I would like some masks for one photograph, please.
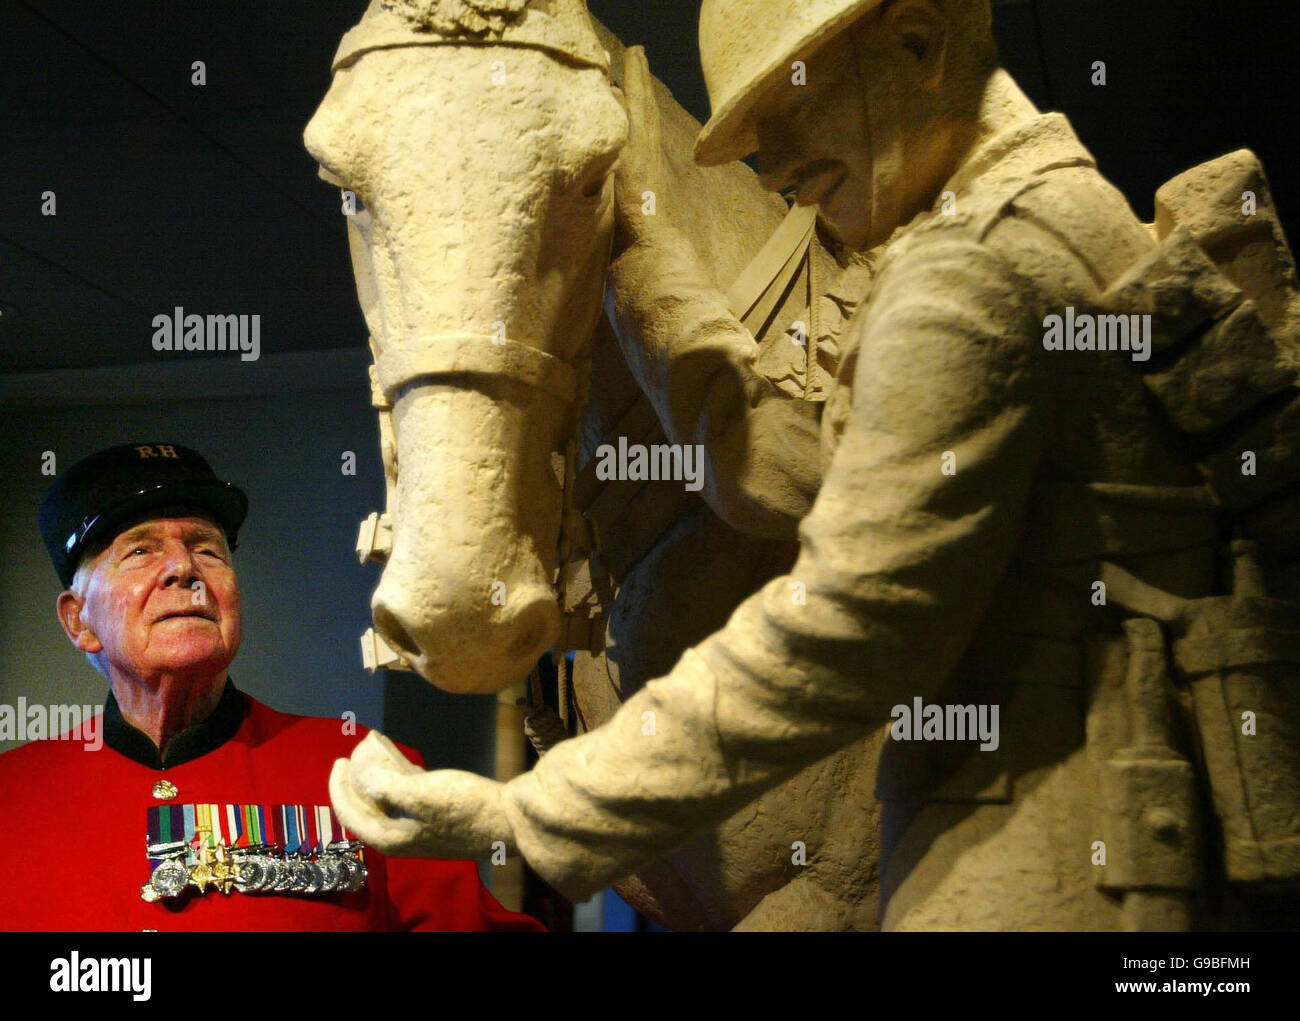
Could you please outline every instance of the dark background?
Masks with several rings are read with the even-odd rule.
[[[177,304],[206,311],[261,312],[264,354],[364,345],[365,331],[356,306],[336,191],[318,180],[300,133],[329,85],[329,62],[341,34],[358,19],[365,3],[312,0],[169,2],[162,0],[6,0],[0,35],[0,299],[0,345],[5,373],[152,361],[150,319]],[[1156,186],[1196,162],[1248,145],[1261,155],[1293,239],[1300,210],[1295,164],[1299,121],[1295,0],[1038,0],[998,4],[997,27],[1005,61],[1040,107],[1063,110],[1111,178],[1147,220]],[[698,0],[591,0],[590,8],[627,43],[645,44],[652,67],[697,118],[708,114],[695,37]],[[57,195],[58,216],[41,216],[40,195],[49,189]],[[1090,84],[1092,61],[1107,62],[1108,85]],[[189,84],[194,60],[206,62],[207,85]]]

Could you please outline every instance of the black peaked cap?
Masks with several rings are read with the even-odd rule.
[[[82,553],[92,544],[100,541],[111,542],[121,529],[138,520],[151,509],[166,507],[189,508],[213,519],[224,530],[232,550],[248,509],[248,497],[235,485],[219,480],[205,459],[192,449],[170,443],[135,443],[109,448],[83,459],[59,475],[43,497],[39,518],[40,531],[59,579],[66,586],[70,585]]]

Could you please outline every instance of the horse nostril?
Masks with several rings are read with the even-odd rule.
[[[515,639],[510,643],[508,651],[513,655],[519,656],[531,653],[534,649],[544,638],[544,626],[542,620],[534,618],[529,625],[520,631]]]
[[[421,650],[398,619],[383,604],[373,608],[372,615],[376,627],[381,636],[392,646],[410,659],[420,659]]]

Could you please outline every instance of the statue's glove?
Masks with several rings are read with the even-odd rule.
[[[396,856],[421,856],[452,859],[485,857],[492,853],[494,842],[501,841],[513,851],[511,827],[502,807],[502,784],[471,773],[454,770],[425,771],[406,759],[391,741],[373,730],[358,745],[350,759],[337,759],[331,773],[329,786],[332,803],[341,823],[367,845]]]
[[[628,138],[615,169],[615,190],[616,254],[653,232],[662,217],[646,214],[646,202],[653,201],[657,204],[664,175],[659,112],[654,95],[654,84],[643,46],[626,48],[624,62],[624,81],[620,90],[628,118]],[[647,193],[654,193],[651,200]]]

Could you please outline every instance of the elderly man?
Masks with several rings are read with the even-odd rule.
[[[4,828],[0,875],[0,925],[8,929],[245,930],[540,929],[534,919],[504,910],[482,885],[472,861],[390,861],[347,834],[328,807],[325,785],[329,762],[354,744],[339,722],[281,714],[236,690],[227,673],[241,641],[240,592],[231,554],[248,505],[240,489],[217,479],[202,456],[177,444],[140,443],[106,449],[74,465],[52,485],[41,507],[40,528],[64,590],[58,600],[58,619],[73,644],[106,676],[110,688],[101,723],[102,749],[64,740],[36,741],[0,757],[0,813]]]
[[[1164,676],[1163,643],[1154,620],[1130,621],[1119,604],[1147,602],[1143,616],[1221,591],[1214,570],[1224,524],[1178,424],[1142,378],[1152,342],[1065,344],[1048,327],[1135,312],[1132,270],[1150,263],[1156,243],[1059,114],[1041,115],[998,62],[988,0],[704,0],[699,40],[714,113],[696,145],[700,162],[719,163],[756,151],[765,183],[820,208],[823,224],[850,249],[877,249],[872,292],[855,318],[821,422],[824,482],[800,529],[801,551],[794,568],[743,603],[726,625],[635,696],[604,727],[556,746],[532,772],[503,785],[438,772],[418,776],[374,735],[332,777],[333,802],[348,825],[392,852],[480,853],[489,835],[512,842],[551,884],[578,897],[641,866],[832,751],[894,721],[879,773],[885,820],[881,918],[884,928],[1061,929],[1176,928],[1215,922],[1204,910],[1224,888],[1223,863],[1199,860],[1189,720]],[[674,400],[677,369],[703,356],[730,361],[741,381],[752,381],[753,343],[694,266],[689,245],[623,201],[623,229],[631,242],[612,268],[615,300],[630,363],[676,443],[697,435],[701,394]],[[1212,319],[1242,297],[1184,234],[1178,271],[1165,274],[1159,292],[1183,328]],[[626,81],[634,136],[619,185],[629,198],[654,189],[653,160],[635,136],[646,106],[643,68],[630,67]],[[1219,400],[1233,374],[1223,364],[1183,397]],[[770,903],[757,913],[769,925],[791,924],[799,905]]]

